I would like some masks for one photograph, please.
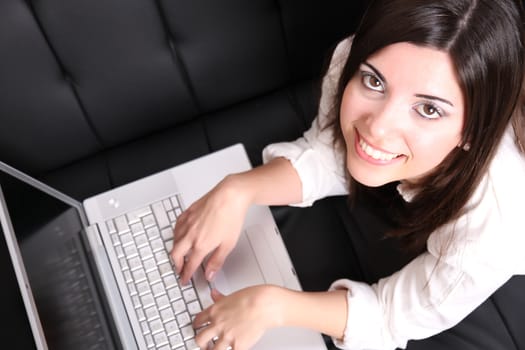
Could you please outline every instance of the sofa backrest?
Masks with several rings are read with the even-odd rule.
[[[67,0],[1,0],[0,5],[0,159],[32,174],[45,174],[103,154],[108,166],[113,164],[111,152],[118,153],[119,148],[174,128],[188,128],[183,134],[189,139],[203,137],[202,147],[191,156],[236,142],[250,143],[251,138],[241,136],[244,129],[257,126],[250,122],[242,129],[242,113],[228,112],[245,103],[286,90],[287,102],[296,113],[302,102],[294,87],[319,76],[324,61],[336,42],[353,31],[364,7],[364,1],[332,0],[222,0]],[[297,134],[307,125],[312,112],[294,121],[288,134],[273,133],[271,129],[259,132],[270,134],[247,146],[255,163],[262,144],[270,140]],[[245,115],[257,110],[255,105],[244,110]],[[213,141],[214,127],[218,128],[215,145]],[[116,183],[127,181],[132,178],[123,178]],[[173,159],[169,164],[186,159]]]

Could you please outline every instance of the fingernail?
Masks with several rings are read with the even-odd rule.
[[[213,270],[211,270],[207,273],[206,278],[208,281],[209,282],[213,281],[213,279],[215,276],[215,271]]]

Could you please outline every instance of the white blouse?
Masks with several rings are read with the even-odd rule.
[[[457,220],[441,227],[431,234],[427,242],[427,251],[416,258],[400,270],[372,285],[345,279],[335,281],[330,289],[348,289],[348,316],[343,339],[334,339],[336,346],[345,349],[386,349],[405,348],[408,340],[427,338],[451,327],[458,323],[484,301],[514,274],[525,274],[525,239],[524,212],[521,206],[525,197],[525,159],[516,145],[513,130],[509,126],[485,176],[466,206],[471,209]],[[335,51],[328,71],[323,80],[322,91],[318,115],[304,135],[295,141],[272,144],[263,149],[263,158],[265,162],[277,157],[284,157],[290,160],[302,182],[303,201],[295,206],[309,206],[316,200],[328,196],[345,194],[348,190],[343,156],[333,148],[331,130],[321,128],[327,121],[327,115],[333,103],[338,79],[351,47],[351,37],[340,42]],[[399,193],[409,202],[411,195],[399,185]]]

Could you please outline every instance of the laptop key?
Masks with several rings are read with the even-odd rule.
[[[113,221],[114,220],[107,220],[106,222],[106,226],[108,230],[109,233],[112,234],[117,232],[117,230]]]
[[[154,253],[157,263],[169,262],[169,258],[167,252],[165,251],[159,251]]]
[[[146,246],[139,248],[138,251],[139,254],[143,260],[149,258],[153,256],[153,253],[151,247],[147,246]]]
[[[168,334],[173,334],[179,332],[179,327],[175,319],[165,323],[164,326],[167,333]]]
[[[125,256],[129,258],[130,257],[136,256],[138,253],[138,252],[137,248],[133,245],[129,245],[122,248]],[[119,248],[121,247],[116,247],[116,251]]]
[[[166,251],[172,252],[171,251],[173,248],[173,240],[167,240],[169,241],[165,241],[165,245]]]
[[[192,320],[191,319],[190,315],[186,312],[184,312],[176,316],[177,321],[180,326],[184,326],[190,324]]]
[[[169,274],[174,275],[173,269],[170,263],[168,262],[164,263],[163,263],[158,266],[159,272],[161,275],[162,276],[171,275]]]
[[[148,335],[145,335],[146,346],[149,348],[151,348],[155,346],[155,344],[153,338],[151,334],[146,334]]]
[[[169,274],[171,275],[166,275],[163,277],[164,283],[167,289],[171,288],[178,285],[176,278],[174,274]]]
[[[178,314],[183,312],[186,311],[186,307],[184,301],[181,299],[179,299],[172,303],[173,311],[174,309],[175,314]],[[181,323],[180,321],[179,323]]]
[[[181,207],[180,203],[177,197],[178,196],[172,196],[174,197],[170,197],[170,200],[172,204],[172,207],[175,208]]]
[[[157,297],[166,293],[165,289],[162,283],[159,280],[159,282],[152,285],[151,288],[152,291],[154,296]]]
[[[149,214],[142,218],[142,222],[145,228],[148,228],[156,225],[155,219],[153,215],[151,214]]]
[[[161,277],[159,272],[158,270],[154,270],[152,271],[147,273],[147,276],[150,283],[153,284],[158,282],[161,281]]]
[[[153,213],[157,221],[158,225],[161,229],[166,227],[170,225],[170,222],[161,202],[157,202],[152,205]]]
[[[137,247],[141,247],[146,245],[148,244],[148,240],[147,236],[143,233],[140,233],[134,237]]]
[[[190,325],[186,326],[181,328],[181,333],[182,337],[186,340],[190,338],[194,338],[195,334],[193,327]]]
[[[141,322],[141,327],[143,334],[147,334],[150,333],[150,330],[147,322],[146,321],[142,321],[144,322]]]
[[[192,316],[197,314],[201,311],[202,311],[201,307],[198,301],[199,300],[196,300],[188,304],[188,310],[189,312]]]
[[[146,272],[150,272],[150,271],[158,269],[157,268],[157,264],[153,257],[148,259],[146,259],[143,263],[144,268]]]
[[[144,308],[150,307],[155,305],[155,303],[154,299],[151,294],[145,294],[140,297],[142,304]]]
[[[159,296],[161,297],[156,298],[156,303],[159,309],[161,309],[165,308],[170,305],[170,302],[167,296],[165,295]]]
[[[117,245],[119,246],[115,246],[115,253],[118,258],[124,257],[124,253],[123,249],[121,245]]]
[[[187,350],[198,350],[200,349],[196,343],[194,339],[188,339],[190,340],[186,341],[186,346]]]
[[[139,307],[139,308],[136,309],[136,311],[137,317],[139,321],[144,321],[146,320],[146,316],[143,309]]]
[[[148,207],[144,207],[130,212],[126,215],[129,223],[139,222],[141,217],[151,213],[151,209]]]
[[[175,319],[175,316],[173,310],[170,308],[165,308],[160,311],[160,315],[163,322],[167,322]]]
[[[136,222],[138,223],[131,224],[130,228],[133,235],[138,235],[136,234],[142,233],[145,231],[144,227],[141,222]]]
[[[184,345],[184,342],[182,337],[180,333],[178,333],[169,336],[169,342],[172,347],[173,348],[175,349],[180,347]]]
[[[133,238],[131,234],[132,233],[127,232],[122,234],[121,233],[120,240],[123,246],[130,245],[128,244],[133,244]]]
[[[128,259],[129,268],[132,270],[135,270],[142,267],[142,262],[138,256],[133,256]]]
[[[161,233],[162,239],[166,241],[167,240],[172,240],[174,236],[173,230],[171,226],[163,229],[162,229]]]
[[[129,269],[129,267],[127,259],[123,258],[119,258],[119,263],[121,267],[121,270],[125,270]]]
[[[111,234],[111,238],[113,243],[113,245],[119,245],[121,243],[120,240],[119,236],[116,232]]]
[[[192,301],[197,299],[197,296],[195,290],[192,288],[191,288],[183,291],[183,296],[186,303],[188,303]]]
[[[182,298],[182,294],[179,287],[177,286],[175,286],[167,290],[167,293],[170,300],[173,301]]]
[[[137,283],[141,281],[146,279],[146,275],[144,270],[141,267],[140,269],[134,270],[132,272],[133,280]]]
[[[162,331],[153,335],[154,340],[157,346],[162,346],[168,344],[168,340],[167,336],[165,332]]]
[[[150,321],[159,318],[160,316],[158,309],[156,307],[152,306],[144,310],[145,315],[148,321]]]
[[[151,248],[153,252],[160,251],[165,249],[164,245],[161,239],[160,238],[156,238],[151,241]]]
[[[176,222],[177,217],[176,216],[174,212],[175,211],[168,211],[167,214],[170,222],[172,223]]]
[[[164,206],[165,211],[168,211],[172,209],[173,208],[171,203],[169,199],[166,199],[162,201]]]
[[[151,293],[149,283],[146,282],[148,281],[143,281],[141,282],[136,284],[136,289],[139,295],[144,295],[150,293]]]
[[[150,320],[149,325],[150,329],[152,333],[153,334],[154,334],[164,330],[162,329],[164,328],[160,320],[161,319],[155,319],[151,321]]]
[[[130,271],[129,270],[125,270],[124,272],[123,270],[123,275],[125,282],[129,283],[133,282],[133,278]]]
[[[115,219],[115,223],[118,233],[121,233],[126,232],[130,230],[128,224],[127,220],[125,216],[120,216],[116,218]]]

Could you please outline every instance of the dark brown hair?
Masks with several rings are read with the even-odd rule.
[[[339,110],[344,89],[359,67],[367,58],[388,45],[400,42],[408,42],[416,45],[434,48],[449,53],[454,63],[465,101],[465,121],[462,133],[462,142],[471,144],[468,152],[457,146],[431,173],[412,186],[416,194],[410,202],[399,201],[393,214],[398,228],[388,234],[400,237],[407,247],[419,253],[425,249],[427,239],[434,230],[462,215],[466,204],[485,174],[506,129],[512,120],[518,140],[523,146],[525,138],[523,108],[516,108],[521,91],[524,74],[523,11],[521,2],[508,0],[376,0],[371,3],[353,39],[352,48],[339,81],[332,117],[336,143],[345,146],[339,123]],[[350,197],[354,199],[380,190],[376,188],[369,188],[350,178]]]

